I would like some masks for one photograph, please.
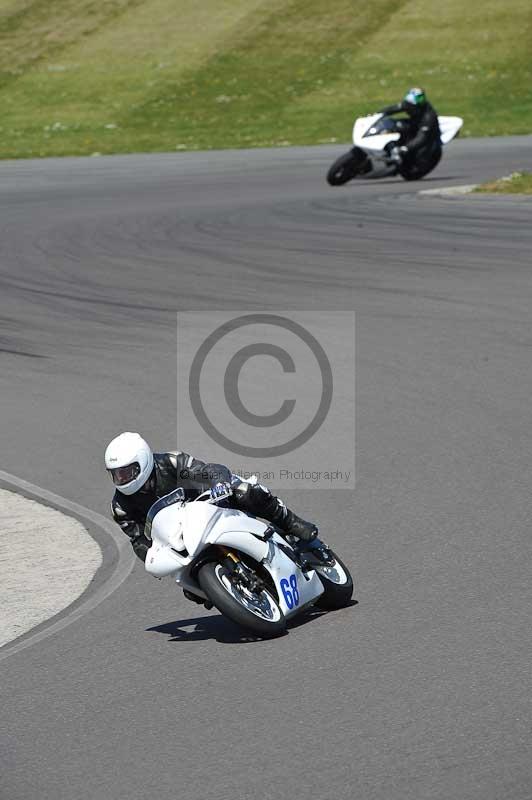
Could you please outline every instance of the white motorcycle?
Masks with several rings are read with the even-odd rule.
[[[349,604],[353,593],[353,581],[347,568],[328,546],[319,540],[304,546],[289,544],[274,528],[240,511],[215,505],[229,495],[211,500],[209,492],[205,492],[193,501],[186,501],[183,490],[178,489],[157,501],[148,512],[144,533],[153,540],[145,561],[145,571],[158,578],[171,576],[185,591],[187,597],[210,608],[214,605],[224,616],[261,637],[272,637],[285,633],[287,621],[312,605],[325,609],[336,609]]]
[[[353,139],[354,147],[335,161],[327,172],[327,180],[330,185],[335,186],[341,185],[358,176],[369,178],[385,177],[399,174],[406,180],[416,180],[422,178],[435,168],[441,157],[441,147],[436,146],[430,155],[417,163],[414,157],[401,162],[396,149],[408,141],[411,122],[407,119],[397,119],[382,112],[356,119],[353,129]],[[441,145],[446,145],[457,136],[464,120],[460,117],[438,116]]]

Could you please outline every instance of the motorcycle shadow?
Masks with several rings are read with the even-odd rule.
[[[154,632],[168,635],[168,642],[190,642],[210,640],[215,640],[220,643],[229,644],[240,644],[261,641],[260,637],[255,637],[232,623],[221,615],[214,614],[177,620],[172,622],[147,628],[148,632]]]
[[[268,641],[252,634],[239,627],[219,614],[213,614],[173,621],[147,628],[147,632],[154,632],[168,635],[168,642],[189,642],[213,640],[223,644],[248,644],[256,642]],[[309,623],[327,614],[334,613],[317,609],[310,609],[309,611],[295,618],[288,623],[288,631],[292,630]],[[356,605],[356,601],[352,601],[348,607]]]

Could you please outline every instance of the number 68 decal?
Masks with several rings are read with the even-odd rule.
[[[290,610],[298,606],[300,599],[297,583],[297,578],[295,574],[291,574],[289,578],[290,579],[282,578],[280,582],[280,586],[288,609]]]

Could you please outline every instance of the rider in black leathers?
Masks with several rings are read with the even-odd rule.
[[[381,109],[380,113],[390,115],[403,112],[408,115],[409,123],[407,139],[400,147],[395,149],[395,159],[398,163],[407,164],[415,160],[416,164],[421,169],[426,165],[435,166],[441,157],[442,149],[437,112],[427,99],[424,90],[419,88],[414,88],[409,90],[401,102]]]
[[[111,505],[112,515],[114,519],[128,537],[137,556],[144,561],[151,542],[143,533],[148,511],[156,500],[180,487],[185,491],[185,499],[193,499],[206,490],[215,490],[220,486],[232,496],[225,502],[230,506],[272,522],[284,533],[308,542],[314,539],[318,532],[315,525],[298,517],[264,486],[246,481],[232,474],[227,467],[217,464],[207,464],[185,453],[177,451],[152,454],[148,446],[138,435],[127,433],[112,441],[106,451],[106,465],[117,487]],[[121,444],[125,437],[137,436],[148,454],[147,469],[151,470],[145,482],[132,493],[121,492],[119,481],[120,470],[128,469],[142,461],[143,456],[132,455],[121,458]],[[119,462],[130,461],[129,466]]]

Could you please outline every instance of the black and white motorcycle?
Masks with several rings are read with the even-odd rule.
[[[208,491],[192,501],[186,501],[183,490],[178,489],[155,502],[148,513],[144,532],[153,540],[144,564],[146,571],[157,578],[172,577],[185,591],[188,597],[212,609],[213,605],[227,618],[261,637],[272,637],[285,633],[287,621],[313,605],[322,609],[336,609],[349,604],[353,593],[353,580],[347,568],[328,546],[318,539],[308,545],[290,544],[271,526],[238,510],[217,506],[224,496],[212,500]]]
[[[416,180],[422,178],[435,168],[441,158],[441,148],[435,149],[433,158],[425,159],[422,164],[416,162],[415,158],[402,163],[398,157],[396,148],[408,141],[410,121],[380,113],[356,119],[353,129],[353,139],[354,147],[335,161],[327,172],[327,180],[330,185],[335,186],[343,185],[355,177],[376,178],[399,174],[406,180]],[[446,145],[457,136],[464,120],[460,117],[438,116],[441,144]]]

